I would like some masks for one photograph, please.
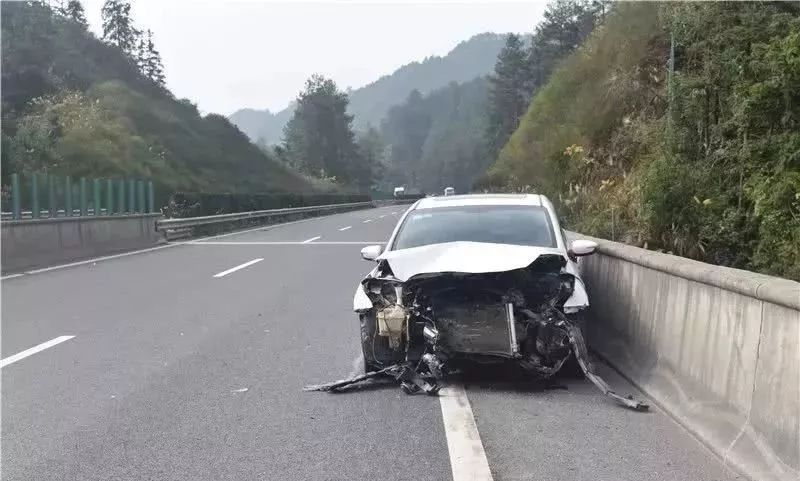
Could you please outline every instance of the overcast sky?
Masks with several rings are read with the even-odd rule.
[[[132,0],[133,17],[139,29],[151,29],[165,65],[168,85],[177,97],[188,97],[205,112],[216,112],[228,115],[239,108],[248,107],[277,111],[284,108],[297,94],[306,79],[314,72],[334,78],[341,88],[362,86],[411,61],[421,60],[430,55],[444,55],[461,41],[481,32],[531,32],[540,19],[545,6],[544,1],[510,2],[469,1],[403,2],[303,1],[281,2],[259,0]],[[101,34],[100,12],[103,0],[82,0],[93,32]]]

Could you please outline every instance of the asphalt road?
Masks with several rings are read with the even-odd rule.
[[[346,213],[3,280],[2,284],[2,480],[447,480],[476,453],[459,453],[460,431],[446,431],[447,420],[437,397],[408,396],[393,386],[336,394],[302,392],[302,386],[341,378],[359,369],[359,333],[351,302],[356,284],[372,266],[358,257],[361,246],[387,239],[403,206]],[[549,389],[516,380],[495,380],[483,376],[463,381],[486,461],[495,480],[718,480],[739,479],[713,455],[659,409],[639,414],[615,405],[584,379],[559,379],[565,389]],[[60,336],[74,337],[13,362],[9,357]],[[601,372],[619,392],[637,392],[605,366]],[[264,259],[234,271],[230,269],[258,259]]]

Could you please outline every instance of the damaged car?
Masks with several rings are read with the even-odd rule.
[[[638,410],[648,409],[646,403],[616,394],[592,369],[581,327],[581,314],[589,305],[588,295],[579,273],[578,258],[592,254],[598,245],[590,240],[574,240],[569,244],[551,203],[545,196],[530,194],[511,195],[487,194],[424,198],[416,202],[402,216],[385,247],[378,245],[362,248],[361,256],[378,264],[357,287],[352,304],[359,318],[365,373],[356,377],[309,388],[315,390],[335,390],[379,376],[396,378],[405,392],[436,394],[449,373],[471,363],[515,363],[537,378],[549,379],[572,359],[597,387],[623,405]]]

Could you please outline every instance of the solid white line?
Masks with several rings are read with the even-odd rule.
[[[60,269],[94,263],[143,253],[179,246],[184,244],[184,242],[179,242],[177,243],[172,243],[150,248],[101,257],[65,264],[27,271],[23,274],[28,275],[42,273]]]
[[[448,446],[453,481],[492,481],[493,479],[469,401],[462,386],[448,386],[439,392],[439,397]]]
[[[16,273],[18,274],[13,274],[5,276],[0,277],[0,280],[4,280],[11,279],[16,277],[20,277],[24,275],[23,273]]]
[[[353,226],[345,226],[347,227],[343,227],[338,230],[340,231],[344,231],[349,229]]]
[[[321,238],[321,236],[317,236],[303,241],[301,242],[304,244],[310,243]]]
[[[259,258],[252,260],[240,265],[234,267],[214,275],[213,278],[220,278],[225,276],[229,274],[257,263],[263,261],[263,258]]]
[[[360,245],[385,244],[387,241],[329,241],[313,242],[307,243],[303,241],[243,241],[239,242],[233,241],[212,241],[208,242],[190,242],[186,245],[200,246],[207,245],[215,246],[219,245],[226,246],[237,246],[260,245],[351,245],[355,244]]]
[[[368,220],[364,220],[363,223],[367,223],[372,221],[372,219],[366,219]]]
[[[4,359],[0,360],[0,368],[4,367],[15,362],[39,352],[73,338],[76,336],[66,335],[64,336],[60,336],[11,356]]]

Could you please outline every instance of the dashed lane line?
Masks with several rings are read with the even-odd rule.
[[[352,226],[348,226],[344,227],[337,229],[340,231],[345,231],[349,229],[351,229]]]
[[[264,260],[263,258],[257,258],[229,269],[216,274],[212,277],[216,278],[220,278],[228,275],[232,273],[250,266],[255,264]]]
[[[1,368],[49,348],[76,337],[72,335],[66,335],[64,336],[60,336],[23,351],[4,359],[0,360],[0,368]]]
[[[303,244],[307,244],[315,241],[321,238],[321,236],[316,236],[302,241]]]
[[[449,453],[453,481],[494,481],[492,476],[470,404],[465,391],[463,387],[455,385],[444,388],[439,392],[439,396]]]

